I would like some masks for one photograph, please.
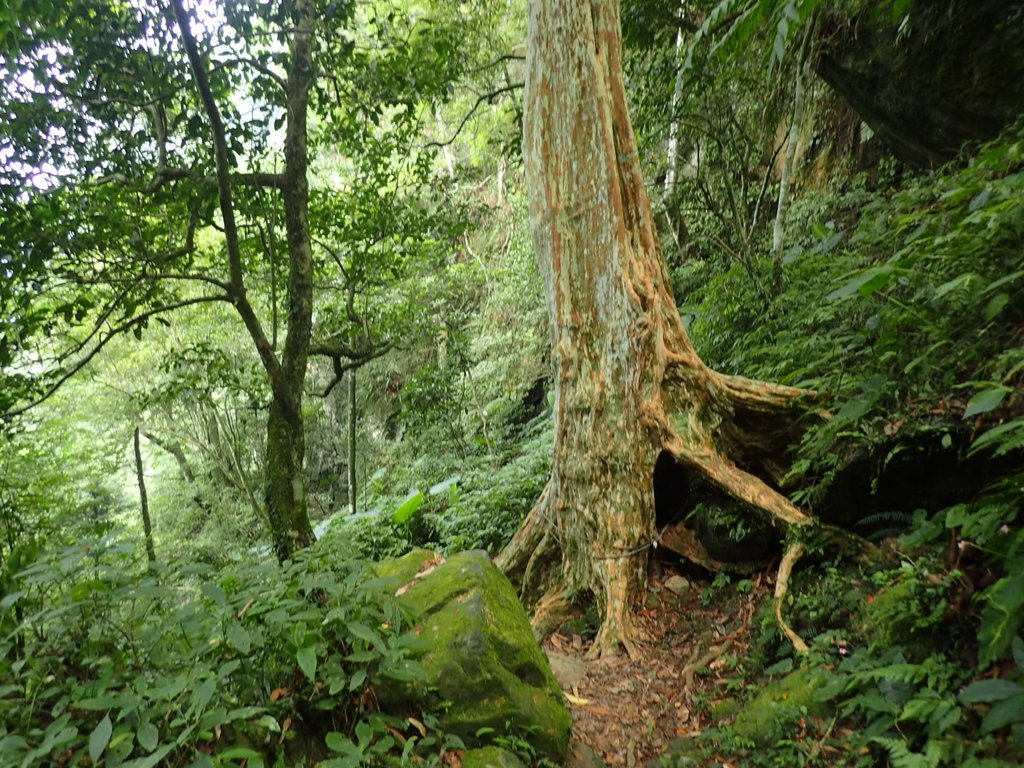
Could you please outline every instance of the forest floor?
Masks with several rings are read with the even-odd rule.
[[[545,641],[544,646],[573,713],[573,748],[568,765],[583,768],[598,766],[657,766],[659,757],[680,739],[692,739],[711,726],[712,713],[736,711],[736,701],[747,682],[738,663],[751,643],[758,607],[771,597],[769,578],[759,574],[746,583],[742,593],[732,585],[718,589],[708,582],[678,573],[670,563],[653,564],[646,604],[635,619],[644,636],[638,654],[595,660],[585,659],[588,643],[568,624]]]

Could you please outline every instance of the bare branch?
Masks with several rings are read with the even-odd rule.
[[[453,134],[447,141],[441,142],[430,142],[424,145],[424,148],[443,148],[450,145],[456,140],[467,123],[481,105],[485,103],[493,104],[497,97],[523,87],[524,83],[514,83],[485,94],[481,95],[470,110],[463,118]]]
[[[468,74],[476,74],[493,68],[507,61],[525,61],[526,56],[519,54],[512,53],[503,55],[488,63],[469,71]]]
[[[325,399],[342,380],[345,373],[360,368],[373,360],[381,357],[393,349],[394,345],[390,342],[383,342],[378,346],[358,352],[340,345],[334,348],[323,346],[310,348],[310,355],[324,356],[332,359],[334,378],[319,396]]]
[[[38,397],[26,404],[9,411],[4,415],[12,417],[20,415],[48,400],[71,378],[84,368],[112,340],[143,324],[153,317],[182,308],[199,304],[230,301],[230,297],[226,295],[216,295],[192,298],[153,308],[115,326],[99,339],[94,347],[68,369]],[[77,351],[81,351],[84,347],[97,333],[95,329],[82,344],[77,346]]]
[[[280,389],[282,374],[281,366],[246,295],[238,233],[235,217],[231,187],[232,181],[228,159],[228,151],[224,125],[210,86],[209,78],[199,53],[197,42],[191,31],[189,18],[181,0],[170,0],[199,94],[209,121],[213,138],[217,175],[218,194],[224,227],[230,277],[229,283],[232,302],[243,321],[255,345],[275,391]]]

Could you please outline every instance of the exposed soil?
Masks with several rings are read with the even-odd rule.
[[[647,601],[635,619],[645,635],[637,655],[587,661],[588,642],[569,623],[543,643],[566,695],[574,718],[573,739],[594,750],[588,761],[575,749],[569,765],[593,766],[598,756],[609,766],[657,765],[657,760],[677,738],[693,737],[711,725],[711,714],[743,687],[744,677],[738,664],[750,642],[757,607],[770,595],[769,579],[759,575],[744,583],[744,590],[714,588],[709,581],[681,575],[671,564],[653,564]]]

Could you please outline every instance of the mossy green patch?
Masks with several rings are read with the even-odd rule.
[[[804,666],[770,684],[740,711],[732,727],[735,734],[765,745],[772,744],[785,735],[788,727],[802,717],[821,713],[825,707],[814,695],[827,681],[828,673],[818,667]]]
[[[387,708],[410,706],[439,713],[441,727],[471,741],[482,727],[501,734],[508,732],[525,738],[542,754],[559,759],[567,748],[571,720],[560,689],[551,673],[548,661],[534,639],[527,615],[509,582],[483,551],[458,553],[429,572],[410,582],[427,558],[416,552],[378,570],[381,575],[397,575],[408,587],[399,600],[415,619],[415,630],[425,644],[415,657],[427,674],[425,680],[385,683],[378,692]]]
[[[377,577],[385,579],[393,579],[399,584],[404,584],[412,580],[429,560],[436,558],[436,554],[426,549],[415,549],[401,557],[383,560],[374,565],[373,572]]]
[[[492,746],[487,748],[468,750],[463,754],[461,764],[463,768],[525,768],[524,764],[514,753],[499,747]]]

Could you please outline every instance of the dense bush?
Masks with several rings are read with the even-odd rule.
[[[1019,764],[1024,755],[1024,591],[1024,478],[1019,472],[1024,444],[1024,406],[1020,244],[1024,238],[1024,134],[1018,127],[1000,141],[981,148],[970,163],[916,178],[889,179],[903,188],[870,190],[862,181],[832,198],[807,199],[794,209],[793,244],[787,255],[785,290],[763,314],[749,276],[735,269],[713,278],[694,310],[693,332],[699,349],[720,369],[815,388],[831,395],[831,418],[812,425],[795,453],[794,497],[805,502],[829,484],[855,452],[883,451],[877,473],[915,436],[927,432],[960,457],[1000,458],[999,480],[944,507],[882,513],[902,536],[884,544],[894,566],[825,565],[797,574],[786,612],[803,636],[813,641],[811,653],[797,661],[766,607],[754,660],[769,675],[784,674],[796,664],[821,683],[813,699],[828,715],[811,719],[806,703],[776,702],[773,712],[785,734],[770,759],[744,736],[728,727],[707,734],[708,750],[742,755],[744,764],[994,768]]]
[[[220,570],[186,560],[145,568],[135,561],[135,548],[109,538],[84,540],[71,547],[45,552],[8,584],[0,606],[4,630],[0,648],[0,764],[13,766],[82,765],[133,766],[292,765],[307,761],[333,766],[382,763],[385,757],[438,746],[436,736],[402,735],[409,722],[377,713],[372,688],[384,678],[407,679],[419,672],[406,653],[415,644],[390,593],[337,543],[307,549],[286,567],[252,555]]]
[[[383,487],[373,500],[378,510],[353,518],[337,517],[332,521],[329,536],[351,542],[363,556],[373,559],[400,555],[418,546],[447,552],[482,548],[495,555],[508,541],[542,491],[550,470],[551,421],[541,416],[526,427],[520,443],[501,457],[481,455],[455,462],[446,462],[440,457],[411,468],[401,476],[411,489],[403,498],[387,492]]]

